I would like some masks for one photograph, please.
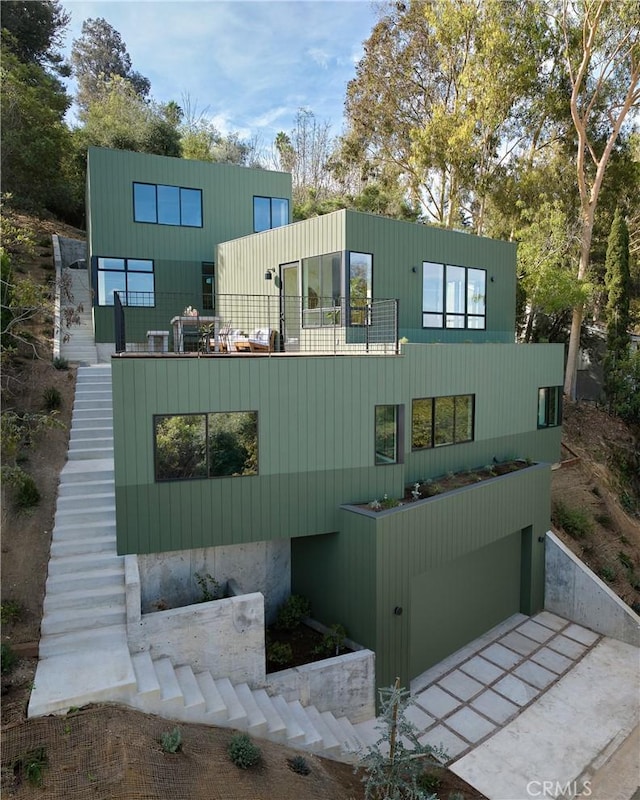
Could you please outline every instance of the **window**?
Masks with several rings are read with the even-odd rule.
[[[258,462],[257,412],[216,412],[205,414],[166,415],[154,415],[155,473],[156,481],[179,480],[205,478],[257,475]]]
[[[289,224],[289,199],[254,196],[254,232],[259,232]]]
[[[423,318],[422,323],[424,328],[470,329],[485,329],[486,270],[423,262]]]
[[[205,310],[213,310],[214,306],[213,284],[214,278],[214,264],[210,262],[202,262],[202,308]]]
[[[461,395],[455,396],[413,399],[412,404],[412,449],[417,450],[472,441],[474,437],[474,395]]]
[[[392,405],[375,405],[375,464],[380,465],[400,463],[402,459],[399,451],[398,444],[401,439],[402,406]]]
[[[302,259],[303,327],[318,327],[340,324],[341,285],[342,265],[342,253],[338,252]]]
[[[349,252],[349,324],[354,326],[370,325],[370,307],[372,296],[372,254]]]
[[[134,207],[134,221],[139,222],[188,227],[202,227],[202,191],[198,189],[185,188],[172,186],[138,183],[133,183]]]
[[[98,257],[97,262],[97,301],[99,306],[110,306],[114,304],[114,292],[118,291],[122,305],[154,307],[155,303],[154,286],[154,262],[150,260],[127,258]]]
[[[546,387],[538,389],[538,428],[555,427],[560,425],[562,420],[562,387]]]

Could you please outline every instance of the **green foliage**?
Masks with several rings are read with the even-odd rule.
[[[346,637],[346,629],[341,625],[336,623],[331,626],[329,631],[325,634],[321,643],[314,649],[314,653],[329,656],[338,656],[343,648]]]
[[[407,717],[406,713],[411,703],[409,692],[401,688],[397,679],[395,685],[385,689],[380,689],[381,712],[377,728],[379,736],[375,744],[368,747],[357,766],[364,771],[365,800],[436,800],[435,794],[426,795],[420,782],[425,769],[440,766],[440,762],[446,758],[446,753],[440,749],[421,744],[417,738],[421,733]]]
[[[640,425],[640,350],[637,350],[614,364],[610,362],[607,372],[607,382],[610,411],[631,425]]]
[[[615,406],[619,394],[624,392],[624,381],[619,372],[619,365],[625,363],[629,356],[630,337],[629,332],[631,323],[630,310],[631,281],[629,267],[629,232],[620,208],[617,207],[609,236],[605,264],[606,269],[605,284],[607,295],[606,317],[607,321],[607,352],[604,362],[604,389],[611,406]]]
[[[305,758],[300,755],[298,755],[287,759],[287,763],[290,769],[297,774],[305,776],[310,774],[311,770]]]
[[[37,3],[26,0],[5,0],[2,7],[3,46],[16,55],[18,59],[24,63],[48,64],[63,74],[67,73],[58,49],[62,43],[64,29],[69,24],[71,17],[61,6],[59,0],[41,0]]]
[[[269,641],[266,650],[267,659],[274,664],[283,665],[283,666],[291,662],[293,657],[292,648],[290,644],[285,642]]]
[[[5,600],[0,606],[0,622],[4,625],[20,619],[24,610],[23,606],[19,601]]]
[[[15,760],[13,764],[13,773],[27,779],[28,783],[35,787],[41,788],[43,781],[43,771],[48,762],[46,751],[45,747],[39,747],[29,752]]]
[[[593,532],[593,521],[587,512],[578,508],[573,508],[561,501],[553,502],[552,517],[555,524],[564,529],[567,534],[576,539],[582,539]]]
[[[63,357],[57,356],[52,360],[53,367],[57,370],[68,370],[69,366],[68,360]]]
[[[31,509],[40,502],[40,493],[33,477],[26,472],[19,466],[4,466],[1,471],[2,479],[5,483],[11,487],[13,503],[16,509],[25,511]]]
[[[59,389],[56,387],[51,386],[44,389],[42,394],[44,407],[48,411],[53,411],[61,408],[62,404],[62,396]]]
[[[623,551],[619,551],[618,555],[618,559],[623,566],[629,570],[633,570],[634,566],[633,562],[629,555]]]
[[[615,569],[612,565],[608,564],[600,568],[599,573],[600,577],[605,581],[609,583],[614,582],[617,576],[617,573]]]
[[[182,738],[180,729],[176,727],[170,732],[166,732],[162,734],[160,742],[162,747],[163,752],[173,754],[180,752],[182,748]]]
[[[294,630],[298,628],[305,617],[311,616],[311,606],[308,599],[299,595],[291,595],[278,609],[276,621],[276,627],[285,630]]]
[[[197,602],[207,602],[218,599],[220,596],[220,585],[218,581],[216,581],[210,573],[202,575],[196,571],[194,578],[201,592],[201,599]]]
[[[9,674],[15,665],[17,658],[16,654],[8,643],[2,643],[0,648],[1,666],[1,674],[4,675]]]
[[[248,735],[244,733],[239,733],[233,736],[228,747],[228,754],[232,763],[241,769],[247,769],[259,763],[261,759],[261,752],[258,746],[254,744]]]
[[[19,414],[15,411],[7,410],[0,415],[0,441],[2,452],[2,459],[4,464],[11,465],[15,464],[18,454],[28,450],[36,439],[44,432],[48,430],[65,428],[64,424],[58,419],[57,412],[53,411],[46,414],[42,413],[29,413]]]

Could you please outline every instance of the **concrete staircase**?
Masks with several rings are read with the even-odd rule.
[[[67,462],[61,473],[42,619],[39,662],[29,706],[29,717],[60,712],[92,702],[115,701],[174,720],[232,727],[256,736],[341,760],[353,760],[353,754],[363,746],[363,739],[348,720],[280,696],[269,696],[264,688],[251,689],[245,682],[234,686],[228,678],[214,678],[209,671],[195,673],[188,664],[174,666],[168,658],[152,659],[150,651],[129,654],[126,629],[126,599],[124,557],[116,555],[116,535],[111,382],[111,365],[80,367],[78,371]]]
[[[87,365],[98,364],[98,358],[93,331],[91,295],[89,287],[89,277],[86,269],[64,269],[65,280],[70,279],[70,290],[73,300],[68,302],[62,300],[62,311],[66,305],[78,310],[80,325],[63,326],[61,333],[60,355],[69,361]],[[60,315],[64,320],[64,312]]]

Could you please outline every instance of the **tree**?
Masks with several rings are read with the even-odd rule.
[[[604,384],[605,392],[611,404],[615,403],[616,397],[620,390],[620,381],[619,366],[628,358],[630,341],[630,300],[629,239],[628,230],[620,208],[617,208],[612,226],[607,246],[605,285],[608,297],[606,309],[607,329],[607,351],[604,363]]]
[[[2,21],[3,43],[22,63],[34,63],[44,67],[49,67],[64,75],[68,75],[68,70],[59,51],[62,41],[62,35],[70,20],[70,16],[61,6],[58,0],[5,0],[2,5]]]
[[[575,163],[581,215],[580,252],[577,273],[578,282],[588,277],[594,224],[600,192],[613,149],[630,112],[640,106],[640,7],[637,2],[613,3],[606,0],[582,0],[575,2],[561,0],[553,21],[563,42],[566,75],[570,90],[570,109],[577,139]],[[585,306],[579,303],[573,311],[564,388],[565,394],[574,398],[581,329]]]
[[[132,62],[121,36],[104,18],[86,19],[82,26],[81,37],[73,42],[71,54],[72,68],[78,83],[76,100],[83,113],[87,111],[91,103],[101,96],[108,88],[110,82],[115,75],[125,79],[139,97],[146,98],[150,90],[150,80],[132,69]]]

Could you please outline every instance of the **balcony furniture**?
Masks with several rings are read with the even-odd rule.
[[[213,350],[219,353],[220,345],[220,340],[219,335],[220,327],[220,318],[216,316],[202,316],[191,315],[187,316],[175,316],[170,320],[173,330],[173,338],[174,352],[179,353],[185,352],[185,340],[195,339],[199,346],[202,342],[204,333],[207,341],[206,348],[208,351],[211,346],[211,329],[213,332]]]
[[[167,353],[169,348],[168,342],[169,338],[169,331],[156,330],[146,331],[147,341],[147,348],[148,352],[152,352]]]
[[[249,344],[251,352],[273,352],[275,349],[276,329],[257,329],[250,334],[249,339]]]

